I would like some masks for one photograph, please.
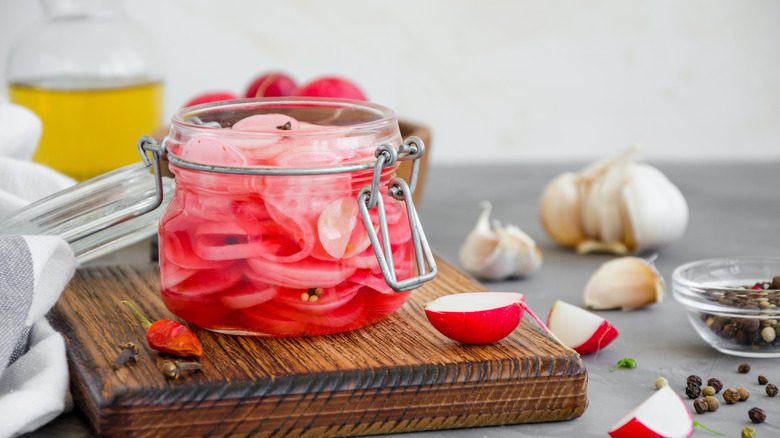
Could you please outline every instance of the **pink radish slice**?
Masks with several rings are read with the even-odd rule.
[[[195,216],[203,219],[220,222],[233,220],[235,210],[239,202],[243,200],[234,196],[229,197],[222,195],[204,194],[198,194],[177,185],[177,193],[181,193],[184,201],[183,212],[189,216]]]
[[[243,273],[239,266],[235,265],[228,268],[218,269],[203,269],[174,286],[167,289],[168,293],[174,293],[180,295],[204,297],[230,288],[235,285],[241,280]]]
[[[199,271],[197,270],[183,268],[173,263],[166,260],[166,262],[160,264],[161,271],[160,272],[160,284],[162,289],[168,289],[182,282]]]
[[[343,257],[351,238],[352,232],[357,223],[358,208],[355,200],[351,198],[342,198],[333,202],[325,208],[318,218],[317,224],[317,228],[319,240],[326,252],[337,260]]]
[[[300,129],[300,124],[298,120],[290,116],[276,113],[271,113],[267,114],[259,114],[247,117],[233,124],[232,129],[235,130],[255,132],[261,132],[284,133],[284,131],[291,131]],[[285,126],[288,122],[290,126]]]
[[[319,150],[307,148],[292,148],[274,157],[271,164],[281,167],[302,168],[326,167],[333,166],[341,162],[341,157],[334,155],[331,151],[325,150]]]
[[[190,237],[182,233],[166,233],[160,236],[160,252],[164,254],[167,260],[181,268],[197,270],[204,269],[219,269],[230,265],[233,261],[221,261],[207,260],[197,256],[192,248]]]
[[[260,257],[246,260],[252,269],[245,274],[253,280],[273,285],[292,288],[305,289],[313,287],[329,287],[337,285],[354,273],[356,269],[329,262],[324,262],[311,258],[292,263],[285,264],[272,262]]]
[[[359,317],[363,311],[364,307],[364,301],[362,296],[356,295],[352,299],[348,300],[340,306],[331,310],[330,312],[316,313],[308,312],[303,314],[299,309],[287,305],[279,301],[275,301],[273,304],[266,306],[266,310],[281,318],[297,319],[307,324],[309,333],[317,331],[313,326],[319,326],[331,328],[341,327],[351,323]]]
[[[334,311],[353,299],[362,286],[358,284],[347,285],[331,288],[325,288],[323,294],[315,301],[303,301],[301,297],[303,293],[309,293],[304,289],[285,289],[279,295],[276,301],[294,308],[303,313],[320,315]]]
[[[229,289],[215,294],[215,298],[225,307],[232,310],[250,308],[264,303],[275,298],[278,293],[278,288],[274,287],[267,287],[260,289],[250,282],[244,281]]]
[[[218,261],[231,260],[240,260],[259,256],[268,250],[263,245],[261,240],[253,239],[247,239],[246,237],[211,235],[202,235],[197,238],[195,242],[194,249],[195,254],[206,260]]]
[[[289,254],[280,259],[278,255],[270,253],[261,254],[262,257],[272,261],[295,262],[304,259],[310,255],[314,245],[315,233],[312,224],[299,216],[289,215],[270,203],[265,203],[271,218],[288,232],[288,241],[296,243],[297,248],[290,248]]]
[[[250,137],[234,139],[233,143],[244,155],[253,160],[260,161],[262,163],[252,163],[270,165],[266,161],[275,157],[290,148],[291,144],[290,139],[286,137],[288,131],[298,130],[301,126],[295,118],[281,114],[258,114],[243,119],[237,122],[232,126],[232,130],[261,133]]]
[[[247,162],[246,158],[238,149],[226,142],[218,138],[212,137],[194,137],[187,142],[182,151],[182,158],[189,161],[206,164],[226,166],[245,166]]]
[[[306,329],[306,323],[296,319],[283,318],[268,312],[266,303],[260,305],[235,311],[236,317],[243,321],[253,330],[269,336],[299,336],[305,333]]]
[[[381,272],[373,273],[367,270],[360,270],[350,277],[348,281],[362,285],[381,293],[386,294],[390,294],[395,293],[388,285],[384,278],[383,274]]]

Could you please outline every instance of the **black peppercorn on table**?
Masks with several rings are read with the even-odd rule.
[[[690,213],[688,228],[682,239],[660,250],[655,264],[667,283],[667,293],[663,302],[635,311],[600,311],[596,313],[610,320],[621,333],[615,342],[602,351],[581,357],[588,372],[588,407],[582,416],[569,421],[410,433],[397,435],[410,438],[559,436],[604,437],[608,429],[632,408],[654,393],[656,378],[664,377],[685,402],[696,421],[727,436],[739,436],[743,427],[754,427],[757,436],[774,436],[780,434],[780,397],[769,397],[758,381],[759,374],[766,376],[769,383],[780,384],[780,360],[742,358],[725,355],[708,346],[693,330],[683,308],[671,297],[671,277],[673,269],[683,263],[705,258],[742,255],[780,256],[780,162],[758,163],[652,163],[669,177],[685,194]],[[484,284],[489,290],[525,293],[528,305],[543,318],[558,298],[581,306],[583,288],[591,274],[604,262],[614,257],[602,254],[580,255],[555,243],[544,233],[538,218],[538,199],[545,185],[562,171],[578,171],[583,163],[546,165],[468,166],[431,166],[418,210],[431,246],[443,258],[458,266],[458,250],[465,237],[475,224],[480,211],[479,202],[488,199],[493,205],[492,218],[517,225],[536,240],[544,256],[542,269],[526,278]],[[698,414],[685,394],[687,377],[691,375],[722,380],[725,389],[743,387],[750,391],[749,399],[728,405],[716,394],[721,403],[717,411]],[[80,414],[76,412],[64,415],[28,436],[91,437],[92,433]],[[147,257],[148,247],[113,255],[104,263],[127,262],[127,257]],[[752,423],[748,413],[754,406],[764,411],[767,420],[759,424]],[[617,361],[628,356],[638,364],[634,369],[620,368],[610,373]],[[738,368],[743,362],[752,365],[749,373],[739,373]],[[702,429],[693,436],[711,435]]]

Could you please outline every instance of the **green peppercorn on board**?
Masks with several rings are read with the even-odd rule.
[[[587,407],[587,373],[578,355],[559,346],[527,316],[510,336],[494,344],[477,346],[459,344],[440,335],[428,323],[421,304],[445,294],[486,289],[453,266],[438,258],[439,273],[436,279],[415,290],[406,304],[389,317],[372,326],[347,333],[307,338],[263,338],[226,336],[191,326],[203,346],[202,371],[185,372],[176,380],[167,379],[160,370],[165,361],[177,358],[147,348],[143,327],[120,301],[127,298],[151,319],[175,318],[163,305],[158,293],[157,266],[126,266],[80,268],[51,313],[52,325],[65,336],[74,398],[99,436],[288,436],[321,437],[354,436],[523,423],[567,420],[581,416]],[[114,370],[112,365],[126,342],[134,342],[141,348],[136,360]]]

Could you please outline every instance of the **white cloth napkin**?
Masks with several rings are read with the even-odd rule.
[[[34,236],[0,235],[0,437],[9,437],[32,431],[56,417],[66,409],[68,393],[68,371],[63,337],[51,327],[45,316],[58,299],[74,272],[75,258],[69,245],[61,238],[49,236]]]
[[[68,390],[68,373],[64,341],[61,335],[52,328],[45,316],[58,299],[74,272],[75,260],[73,252],[67,243],[59,237],[6,235],[0,230],[0,438],[9,437],[32,431],[59,415],[70,402]],[[47,167],[28,161],[40,138],[41,124],[37,116],[20,106],[0,101],[0,217],[33,201],[72,185],[75,181]]]

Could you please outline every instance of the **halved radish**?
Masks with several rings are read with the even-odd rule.
[[[468,344],[487,344],[499,341],[507,336],[517,328],[523,314],[524,295],[520,293],[500,292],[468,292],[442,296],[424,305],[425,314],[433,326],[444,335],[453,340]]]
[[[608,432],[612,438],[689,438],[693,433],[694,426],[692,415],[683,401],[670,386],[664,386],[653,394],[616,423]]]
[[[558,299],[554,304],[548,317],[547,326],[564,344],[581,354],[588,354],[599,350],[607,346],[618,336],[618,332],[609,321],[591,312]]]

